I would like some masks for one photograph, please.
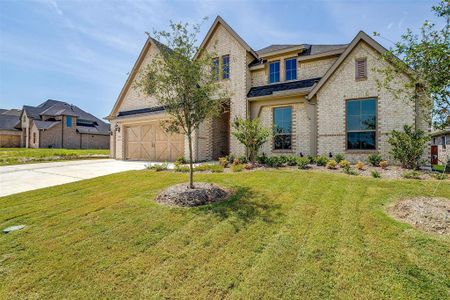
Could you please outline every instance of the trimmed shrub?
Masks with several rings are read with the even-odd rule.
[[[326,165],[327,168],[330,169],[336,169],[337,165],[337,162],[334,160],[329,160]]]
[[[359,170],[364,170],[365,164],[363,162],[359,161],[355,164],[355,167]]]
[[[416,130],[411,126],[405,124],[402,131],[398,131],[394,130],[389,134],[388,143],[392,146],[391,153],[395,159],[399,161],[404,168],[415,169],[419,167],[421,160],[422,155],[426,147],[426,143],[429,141],[429,137],[424,131],[420,130]]]
[[[281,157],[275,156],[270,156],[272,157],[268,157],[266,161],[266,165],[269,167],[275,168],[282,167],[283,165],[282,159],[279,158]]]
[[[284,156],[284,161],[283,163],[289,166],[295,166],[297,163],[297,158],[299,158],[293,155],[287,155],[289,156]]]
[[[297,165],[299,169],[307,169],[310,162],[311,161],[307,158],[303,157],[297,157],[296,161],[296,165]]]
[[[380,161],[379,165],[382,169],[386,169],[388,165],[388,161],[384,160]]]
[[[244,165],[242,164],[234,164],[231,166],[231,170],[234,172],[240,172],[244,169]]]
[[[307,156],[307,157],[309,161],[310,164],[315,164],[316,163],[315,158],[314,156],[310,155]]]
[[[371,176],[374,178],[381,178],[381,176],[379,172],[375,170],[372,170],[371,172]]]
[[[179,164],[177,165],[187,164],[187,160],[182,156],[181,156],[179,157],[178,157],[174,163],[175,165]]]
[[[448,175],[444,173],[434,173],[433,172],[432,177],[438,180],[446,180],[448,177]]]
[[[344,159],[345,160],[343,160],[339,162],[339,166],[342,168],[346,168],[351,166],[350,165],[349,161],[348,161]]]
[[[256,159],[257,163],[264,165],[267,163],[267,158],[268,158],[264,152],[262,155],[257,157]]]
[[[421,173],[415,170],[411,170],[413,171],[408,171],[403,173],[402,176],[403,177],[407,179],[421,179]]]
[[[175,172],[189,172],[189,166],[183,166],[177,165],[179,166],[175,166]]]
[[[229,162],[227,157],[220,157],[219,160],[219,165],[220,165],[225,168],[226,167],[228,166]]]
[[[220,173],[224,172],[224,167],[220,165],[210,165],[210,171],[212,171],[214,173]]]
[[[346,159],[345,158],[343,154],[338,153],[338,155],[337,153],[334,157],[334,159],[338,164],[342,161]]]
[[[168,169],[168,165],[167,163],[164,163],[160,164],[156,164],[150,165],[150,164],[146,166],[148,168],[146,169],[157,171],[164,171]]]
[[[325,166],[327,164],[328,160],[328,158],[324,156],[317,156],[315,159],[316,165],[319,166]]]
[[[381,155],[377,153],[373,153],[373,154],[368,155],[367,161],[373,166],[378,167],[380,163],[382,160],[382,159]]]
[[[349,166],[348,167],[344,167],[343,170],[344,173],[350,175],[356,176],[360,174]]]

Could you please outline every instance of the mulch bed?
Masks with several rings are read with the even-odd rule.
[[[417,198],[404,199],[396,203],[388,208],[388,212],[396,219],[400,221],[405,222],[419,229],[429,232],[445,235],[450,235],[450,199],[438,197],[415,197]]]
[[[172,206],[192,207],[209,204],[221,201],[225,199],[230,195],[229,191],[211,183],[197,182],[194,185],[194,189],[190,189],[187,183],[179,184],[171,186],[159,194],[156,199],[156,202]]]

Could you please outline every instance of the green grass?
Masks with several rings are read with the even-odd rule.
[[[109,149],[43,149],[21,148],[0,148],[0,165],[12,165],[30,163],[54,161],[93,158],[91,157],[102,158],[101,156],[107,157],[109,154]]]
[[[196,180],[213,182],[235,189],[236,193],[228,202],[195,208],[172,208],[156,204],[153,199],[162,188],[188,180],[185,173],[143,171],[128,172],[0,198],[0,228],[25,223],[28,227],[20,231],[0,235],[0,299],[21,298],[74,298],[83,299],[106,298],[164,298],[295,299],[448,299],[450,283],[450,242],[448,238],[427,234],[390,218],[384,211],[389,203],[405,196],[430,195],[439,183],[434,181],[385,180],[315,172],[279,170],[221,174],[198,174]],[[440,184],[436,196],[450,197],[450,185]]]

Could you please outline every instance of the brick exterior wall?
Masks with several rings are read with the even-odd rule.
[[[62,148],[61,140],[62,142],[61,133],[61,124],[58,124],[54,126],[47,130],[41,131],[40,140],[41,148],[50,148],[48,147],[55,148]]]
[[[302,62],[298,62],[297,69],[297,76],[298,80],[301,80],[313,78],[320,77],[324,76],[333,63],[337,60],[337,57],[330,58],[326,58],[318,60],[308,61]]]
[[[110,137],[109,135],[99,135],[83,134],[79,134],[80,138],[81,149],[109,149]]]
[[[283,107],[288,106],[292,107],[292,150],[273,150],[273,136],[270,136],[267,142],[260,148],[260,153],[264,153],[267,155],[293,154],[298,155],[301,153],[305,155],[315,155],[315,138],[314,134],[315,126],[315,107],[302,99],[295,103],[290,104],[270,105],[262,107],[259,118],[263,127],[268,128],[272,131],[273,125],[273,109],[276,107]]]
[[[378,91],[376,81],[381,75],[372,69],[383,67],[384,62],[379,60],[380,55],[366,44],[362,42],[357,45],[353,51],[319,91],[317,95],[317,100],[318,106],[317,113],[318,135],[318,154],[327,155],[330,151],[334,154],[339,153],[343,153],[350,161],[365,160],[369,154],[361,151],[346,151],[346,131],[345,100],[348,99],[376,97],[378,106],[377,125],[377,152],[381,153],[384,157],[390,159],[389,154],[390,147],[387,141],[387,133],[394,129],[401,130],[404,124],[415,125],[415,107],[408,101],[395,100],[389,92],[383,89]],[[367,80],[355,81],[355,59],[366,57],[367,61],[368,76]],[[406,78],[401,76],[399,78],[399,83]]]
[[[34,123],[33,122],[30,128],[29,149],[30,148],[39,148],[40,146],[39,139],[40,139],[39,135],[39,131]],[[35,135],[35,139],[33,138]]]

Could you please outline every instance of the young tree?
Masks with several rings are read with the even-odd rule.
[[[247,152],[246,151],[247,159],[251,161],[251,162],[255,162],[257,153],[260,148],[267,140],[270,134],[268,129],[262,127],[258,118],[251,120],[238,117],[233,121],[232,125],[234,129],[232,133],[242,144],[246,146]]]
[[[443,19],[442,26],[440,27],[429,21],[425,21],[420,30],[420,34],[415,34],[410,28],[402,36],[400,41],[396,43],[392,48],[383,55],[383,59],[389,62],[388,66],[379,70],[384,75],[384,80],[379,82],[379,86],[385,88],[389,91],[397,98],[403,98],[408,95],[407,91],[415,90],[412,96],[409,96],[410,100],[417,104],[426,111],[432,110],[430,122],[432,121],[436,127],[444,127],[449,125],[450,95],[450,48],[449,31],[450,9],[450,1],[446,0],[442,0],[439,4],[431,8],[437,17]],[[399,71],[405,72],[409,75],[408,80],[404,85],[398,86],[395,79],[396,75]],[[374,35],[379,36],[375,31]],[[401,60],[396,59],[398,56]]]
[[[196,25],[191,26],[187,23],[178,23],[170,22],[170,31],[164,31],[154,32],[154,36],[160,52],[145,69],[136,85],[143,93],[154,96],[170,117],[162,123],[162,127],[169,133],[184,133],[188,140],[190,173],[189,180],[189,187],[194,189],[193,178],[193,134],[203,121],[218,114],[222,107],[223,99],[227,96],[225,90],[221,88],[217,78],[216,71],[213,67],[212,62],[213,54],[204,50],[197,58],[196,54],[199,50],[196,44],[200,26]]]
[[[388,141],[392,148],[390,152],[396,160],[397,160],[401,163],[403,167],[407,168],[416,169],[419,167],[421,158],[426,146],[426,143],[429,139],[428,135],[426,135],[424,131],[420,130],[414,130],[412,126],[408,125],[404,125],[403,131],[399,131],[393,130],[389,135]]]

